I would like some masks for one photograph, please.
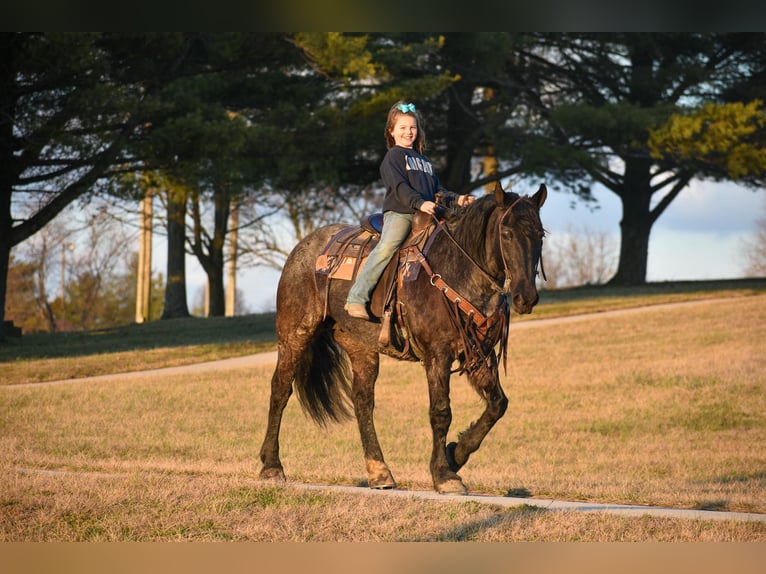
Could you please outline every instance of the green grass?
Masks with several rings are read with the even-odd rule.
[[[2,384],[48,381],[144,370],[216,360],[274,350],[276,346],[275,335],[275,313],[228,318],[197,318],[166,320],[91,331],[45,334],[29,334],[0,346],[0,360],[4,373]]]

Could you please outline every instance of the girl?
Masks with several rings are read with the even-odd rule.
[[[420,119],[414,104],[398,101],[389,111],[384,133],[388,150],[380,166],[380,174],[386,190],[383,205],[384,218],[382,232],[378,243],[369,255],[348,295],[345,310],[353,317],[369,320],[367,305],[372,291],[390,260],[410,233],[413,212],[420,211],[433,215],[436,205],[436,192],[441,193],[449,206],[453,202],[462,207],[472,202],[474,197],[467,195],[460,195],[442,188],[429,160],[422,154],[425,144],[425,135],[420,125]]]

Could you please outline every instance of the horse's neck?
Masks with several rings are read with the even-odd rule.
[[[440,233],[434,239],[433,244],[426,256],[431,262],[433,271],[438,274],[452,287],[478,307],[487,307],[481,311],[496,308],[502,297],[498,290],[503,280],[502,263],[487,256],[491,251],[489,241],[496,243],[494,236],[488,237],[483,250],[471,249],[461,243],[459,230],[451,229],[445,225]]]

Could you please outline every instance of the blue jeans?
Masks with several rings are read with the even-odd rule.
[[[365,305],[369,300],[370,294],[379,280],[387,265],[409,234],[412,226],[412,214],[405,214],[392,211],[385,211],[381,235],[378,243],[368,256],[354,283],[347,297],[347,303]]]

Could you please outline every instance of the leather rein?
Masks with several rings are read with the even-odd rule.
[[[506,217],[519,202],[522,201],[523,197],[519,197],[506,209],[498,220],[497,229],[497,235],[499,244],[505,279],[502,288],[497,282],[475,259],[468,254],[465,250],[454,238],[444,225],[442,229],[459,250],[489,281],[493,289],[498,293],[505,295],[509,292],[512,278],[506,259],[501,238],[502,224]]]
[[[502,286],[459,244],[449,232],[443,222],[437,222],[437,227],[433,235],[443,231],[458,249],[489,282],[493,290],[503,296],[501,303],[491,315],[485,316],[482,312],[447,283],[440,274],[434,273],[422,251],[416,247],[412,248],[418,261],[429,277],[431,285],[440,290],[445,297],[445,301],[453,304],[451,319],[461,337],[466,359],[457,372],[472,371],[483,364],[489,367],[490,358],[489,351],[484,344],[488,336],[494,335],[491,341],[491,348],[501,340],[500,356],[505,370],[507,361],[507,340],[510,310],[505,296],[509,293],[512,277],[506,258],[501,237],[502,223],[516,205],[524,198],[519,196],[503,213],[498,221],[498,239],[505,277]],[[469,319],[465,322],[461,320],[458,309]],[[542,257],[540,261],[542,270]]]

